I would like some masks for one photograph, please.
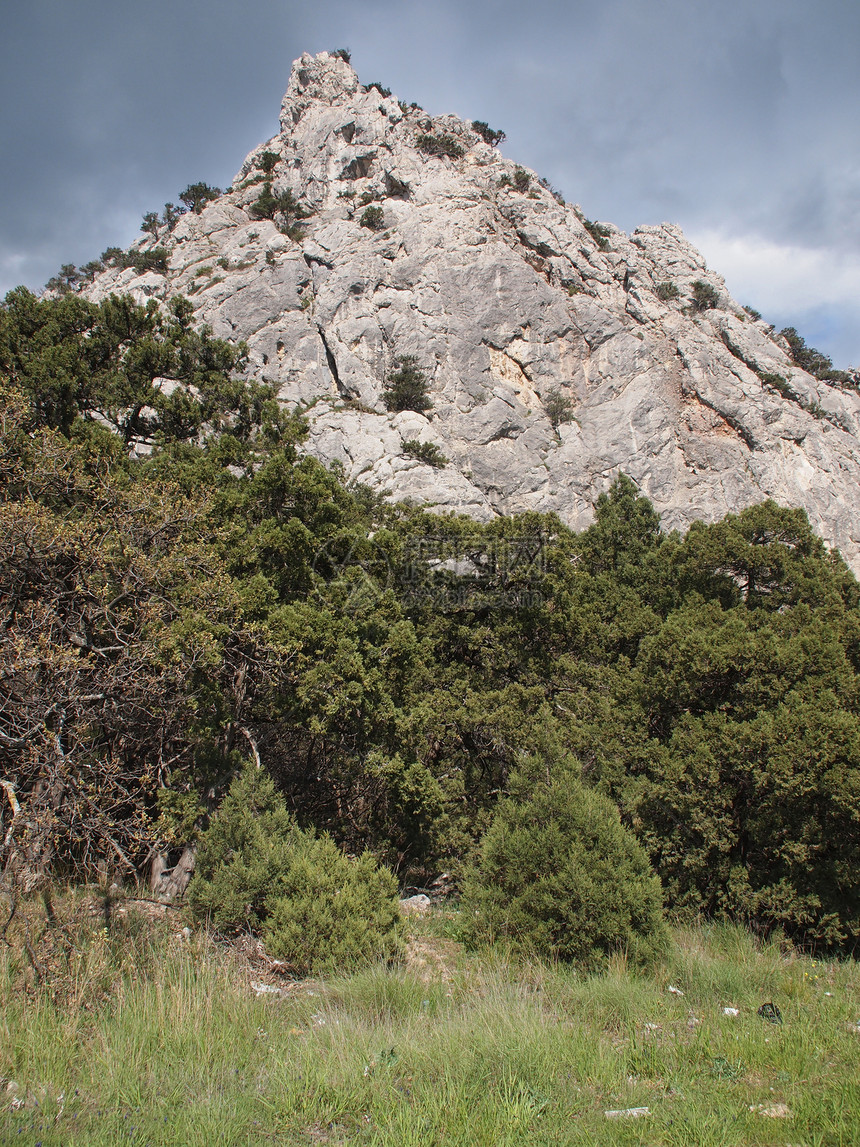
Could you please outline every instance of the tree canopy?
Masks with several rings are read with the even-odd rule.
[[[842,561],[813,534],[803,513],[766,502],[681,535],[663,533],[655,509],[623,475],[597,500],[594,525],[577,535],[553,516],[531,513],[484,523],[385,503],[302,452],[302,419],[285,412],[270,389],[241,379],[244,350],[195,327],[184,299],[162,308],[113,297],[96,306],[75,294],[41,300],[19,287],[0,305],[0,373],[4,390],[0,443],[0,751],[2,863],[8,879],[30,887],[50,874],[142,873],[155,853],[180,849],[198,837],[247,759],[265,769],[300,829],[327,833],[350,854],[366,851],[416,884],[443,870],[462,872],[476,843],[516,790],[525,760],[543,759],[553,793],[566,775],[610,799],[654,866],[673,911],[738,917],[763,930],[778,926],[806,943],[851,951],[860,939],[860,588]],[[427,394],[415,363],[401,358],[390,383]]]

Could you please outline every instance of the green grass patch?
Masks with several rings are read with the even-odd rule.
[[[855,1065],[860,1042],[860,977],[854,962],[817,962],[775,942],[763,944],[741,929],[724,925],[676,930],[668,960],[651,974],[634,974],[620,955],[600,974],[587,976],[570,966],[515,961],[499,949],[469,954],[455,939],[453,912],[415,922],[406,962],[324,981],[281,982],[282,994],[257,997],[250,983],[266,976],[256,960],[199,932],[183,939],[181,913],[168,911],[162,921],[115,913],[107,933],[100,925],[97,900],[77,901],[47,926],[34,906],[17,916],[0,959],[0,982],[6,1003],[0,1025],[0,1141],[31,1145],[340,1143],[375,1145],[665,1144],[679,1147],[754,1144],[846,1145],[860,1142],[860,1092]],[[766,1000],[778,1004],[783,1023],[768,1023],[757,1014]],[[646,1116],[607,1118],[606,1111],[646,1107]],[[41,970],[41,980],[21,943],[26,935]]]

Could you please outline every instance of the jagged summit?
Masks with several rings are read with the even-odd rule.
[[[860,571],[860,397],[852,390],[822,382],[797,368],[780,336],[737,304],[677,226],[640,227],[630,236],[610,225],[594,225],[535,175],[501,155],[471,124],[400,103],[378,86],[364,87],[345,58],[324,52],[295,61],[281,111],[281,132],[251,152],[225,195],[137,242],[134,251],[166,250],[166,270],[107,269],[86,291],[93,298],[125,290],[140,298],[186,294],[217,336],[248,341],[252,376],[277,384],[283,400],[307,407],[310,452],[397,500],[406,498],[482,517],[530,509],[555,511],[577,529],[589,523],[596,498],[622,470],[651,498],[668,528],[716,518],[767,498],[806,509],[814,528]],[[432,409],[388,411],[384,398],[385,383],[405,355],[427,376]],[[438,447],[434,466],[416,455],[415,442]]]

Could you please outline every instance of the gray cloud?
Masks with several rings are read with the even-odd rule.
[[[822,296],[830,263],[833,281],[849,283],[860,260],[860,169],[856,125],[860,120],[860,7],[852,0],[725,0],[717,6],[678,0],[535,0],[416,3],[411,0],[320,0],[313,6],[288,0],[150,0],[147,5],[121,5],[105,0],[11,0],[0,57],[4,118],[0,125],[2,220],[0,228],[0,292],[22,281],[35,289],[65,261],[84,262],[107,246],[133,240],[143,211],[156,209],[195,179],[226,185],[249,148],[273,133],[291,62],[299,53],[350,45],[361,78],[380,81],[435,113],[450,111],[506,129],[505,153],[545,175],[590,216],[631,228],[668,219],[683,225],[744,302],[781,308],[769,318],[791,323],[842,363],[860,361],[860,301]],[[780,295],[778,286],[795,252],[808,252],[819,272]],[[768,259],[774,269],[751,272],[736,243]]]

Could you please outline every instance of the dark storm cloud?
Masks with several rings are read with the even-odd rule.
[[[674,0],[538,0],[414,3],[407,0],[320,0],[314,5],[283,0],[151,0],[146,6],[87,0],[21,0],[5,18],[0,80],[3,85],[0,262],[0,291],[22,280],[36,288],[64,261],[84,262],[108,245],[133,240],[143,211],[158,208],[192,180],[226,184],[249,149],[274,132],[291,61],[300,53],[349,45],[362,79],[378,80],[430,110],[486,120],[508,132],[504,151],[547,177],[590,215],[626,228],[669,219],[682,225],[736,292],[779,321],[790,321],[842,361],[860,360],[860,290],[849,297],[860,272],[860,158],[858,154],[860,7],[854,0],[724,0],[719,4]],[[748,265],[756,252],[773,266],[773,274]]]

